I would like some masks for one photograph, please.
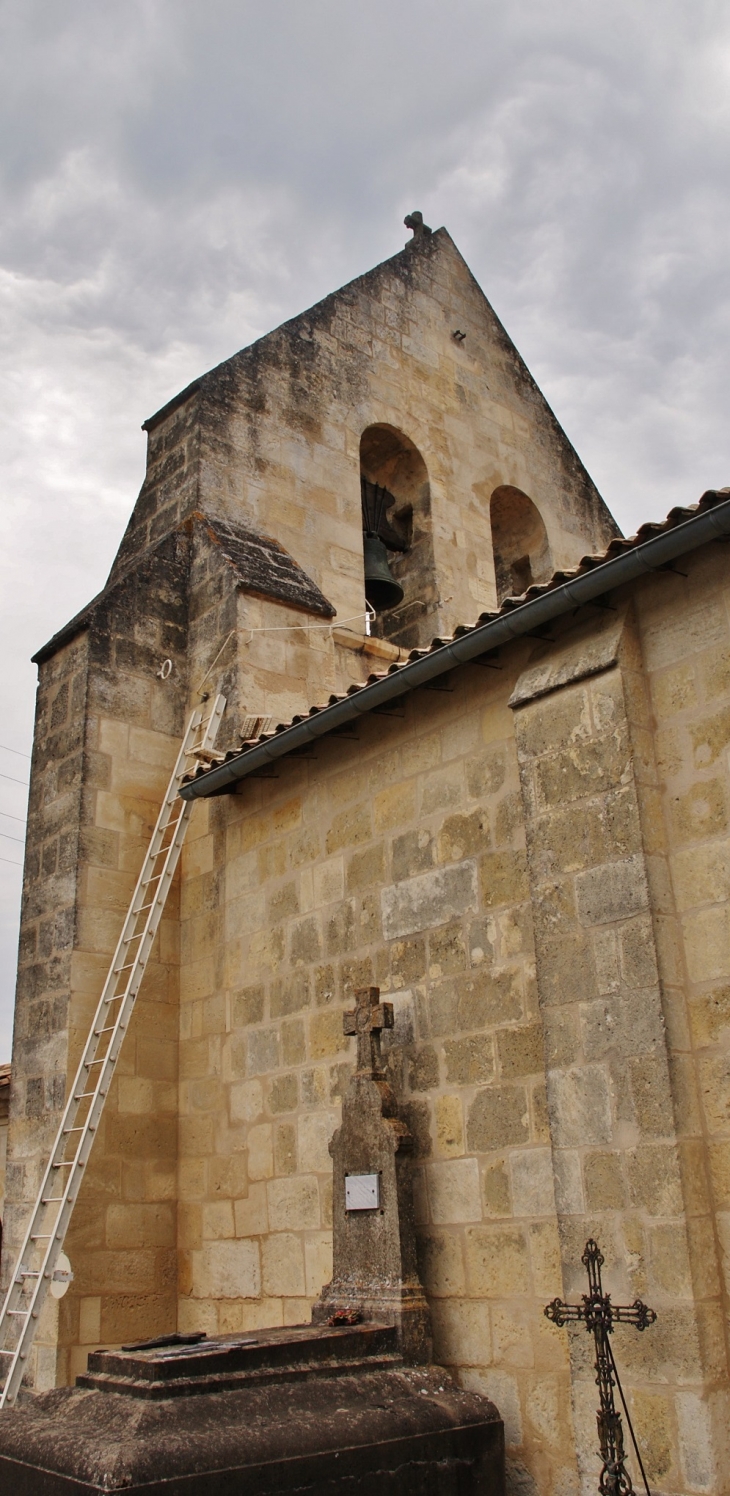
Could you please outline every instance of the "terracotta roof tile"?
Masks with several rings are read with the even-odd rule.
[[[531,585],[523,595],[506,597],[498,610],[482,612],[473,625],[458,625],[450,638],[435,637],[429,645],[413,648],[405,661],[392,663],[386,671],[370,674],[365,682],[352,684],[344,694],[333,694],[324,705],[312,705],[307,713],[296,715],[291,722],[278,724],[275,730],[264,734],[227,753],[223,761],[227,762],[283,733],[292,726],[349,697],[357,694],[368,686],[400,672],[408,665],[451,643],[453,639],[462,638],[481,626],[520,607],[527,602],[546,593],[650,539],[667,531],[720,502],[724,502],[730,494],[730,489],[706,491],[697,504],[690,506],[675,506],[663,522],[648,522],[642,525],[632,537],[613,537],[603,553],[585,555],[575,568],[556,571],[547,582]],[[200,777],[209,770],[200,768],[194,778]]]

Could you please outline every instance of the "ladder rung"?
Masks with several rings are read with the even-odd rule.
[[[40,1275],[39,1271],[35,1270],[27,1270],[21,1269],[16,1277],[15,1281],[18,1282],[25,1278],[38,1278]]]
[[[98,1037],[108,1032],[113,1032],[117,1024],[113,1024],[102,1029],[94,1031],[94,1036]]]
[[[49,1240],[53,1237],[54,1233],[50,1232],[52,1233],[38,1234],[31,1235],[30,1239],[31,1241],[44,1240]]]
[[[21,1317],[27,1317],[30,1312],[29,1310],[17,1310],[9,1309],[6,1313],[10,1316]]]
[[[11,1350],[0,1348],[0,1355],[3,1355],[13,1357],[15,1356],[16,1352],[15,1350]]]
[[[96,1090],[91,1092],[82,1093],[74,1095],[74,1100],[78,1102],[83,1099],[87,1099],[96,1095]]]
[[[63,1201],[64,1197],[44,1197],[41,1203],[45,1205],[52,1203],[58,1203]]]
[[[81,1125],[83,1126],[77,1126],[63,1129],[64,1136],[71,1133],[83,1131],[86,1124]]]

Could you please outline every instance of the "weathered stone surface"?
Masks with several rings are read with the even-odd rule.
[[[384,934],[387,939],[396,939],[441,925],[457,916],[477,908],[477,879],[476,864],[472,861],[464,861],[455,866],[424,873],[382,890],[381,895]]]
[[[467,1128],[467,1138],[470,1148],[476,1152],[488,1152],[507,1145],[527,1142],[529,1138],[529,1119],[526,1093],[524,1087],[511,1085],[487,1088],[479,1092],[469,1110]]]
[[[648,900],[644,867],[639,857],[599,866],[576,876],[576,900],[578,916],[582,923],[589,925],[612,923],[617,920],[630,919],[647,907]]]
[[[341,1126],[334,1132],[329,1148],[333,1161],[333,1274],[313,1309],[313,1324],[332,1322],[333,1314],[359,1312],[366,1320],[395,1325],[399,1349],[409,1362],[430,1360],[431,1338],[428,1309],[418,1274],[415,1240],[411,1157],[413,1141],[385,1075],[381,1058],[380,1030],[393,1027],[392,1009],[378,1004],[378,988],[358,990],[355,1009],[344,1017],[345,1031],[357,1035],[357,1066],[343,1097]],[[351,1175],[377,1176],[379,1200],[376,1207],[361,1210],[348,1208],[346,1180]]]
[[[167,1492],[171,1496],[222,1496],[244,1488],[255,1495],[286,1486],[317,1496],[343,1483],[364,1496],[383,1492],[449,1496],[455,1489],[467,1496],[502,1496],[504,1489],[503,1427],[495,1407],[481,1395],[463,1391],[439,1368],[404,1368],[386,1331],[363,1326],[352,1330],[283,1330],[177,1347],[165,1352],[97,1353],[83,1387],[51,1393],[0,1416],[0,1470],[21,1496],[62,1496],[75,1490]]]
[[[616,663],[625,621],[625,608],[617,613],[613,612],[601,619],[584,621],[579,628],[571,630],[558,648],[538,646],[533,653],[533,658],[521,675],[510,698],[510,705],[516,707],[557,690],[571,683],[602,672]]]

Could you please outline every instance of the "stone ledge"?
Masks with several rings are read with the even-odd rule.
[[[20,1496],[65,1496],[122,1491],[128,1496],[232,1496],[245,1490],[248,1496],[265,1496],[294,1490],[314,1496],[328,1496],[345,1489],[354,1496],[441,1496],[504,1496],[504,1432],[498,1410],[484,1397],[463,1390],[438,1366],[348,1373],[250,1387],[245,1390],[152,1401],[81,1387],[56,1390],[0,1414],[0,1485]]]
[[[618,611],[611,610],[597,619],[592,616],[554,642],[538,645],[518,679],[508,703],[511,708],[517,708],[568,685],[610,669],[617,663],[621,639],[626,619],[627,605],[623,605]]]
[[[336,645],[367,656],[391,662],[405,662],[409,657],[409,651],[403,650],[387,641],[370,636],[360,634],[341,627],[335,627],[332,632],[332,637]]]

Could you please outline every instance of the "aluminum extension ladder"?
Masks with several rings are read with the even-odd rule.
[[[91,1149],[185,837],[193,802],[179,798],[180,783],[199,763],[208,766],[217,756],[211,751],[225,706],[225,698],[217,695],[208,714],[208,704],[192,714],[133,895],[73,1085],[69,1095],[0,1316],[0,1377],[4,1376],[0,1407],[14,1404],[40,1316],[53,1276]]]

